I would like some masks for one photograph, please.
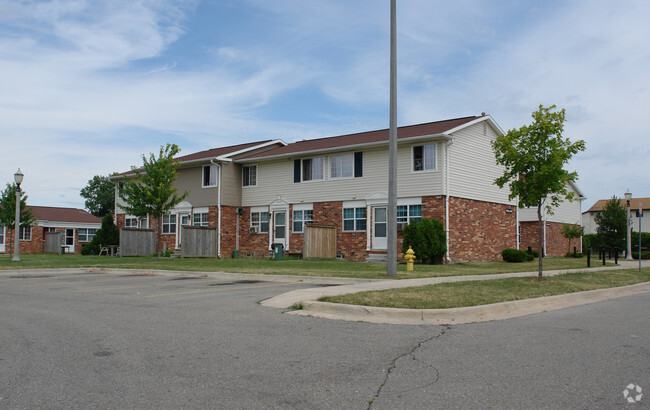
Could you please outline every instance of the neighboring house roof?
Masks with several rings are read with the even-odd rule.
[[[642,209],[650,209],[650,198],[632,198],[630,201],[631,210],[638,210],[640,202],[642,205]],[[595,203],[590,208],[583,213],[588,213],[599,212],[603,210],[606,204],[609,200],[600,199]],[[626,198],[617,198],[622,207],[627,208]]]
[[[58,207],[34,206],[29,205],[28,208],[29,208],[37,221],[59,222],[66,223],[92,223],[101,224],[102,220],[99,218],[82,209]]]
[[[346,135],[300,141],[267,151],[250,155],[240,159],[243,163],[251,160],[272,158],[332,150],[338,150],[360,146],[387,143],[389,138],[389,128],[375,131],[364,132]],[[428,136],[442,136],[458,130],[474,122],[487,120],[501,133],[499,126],[488,116],[472,116],[401,127],[397,129],[397,140]]]

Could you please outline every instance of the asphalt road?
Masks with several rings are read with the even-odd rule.
[[[19,277],[0,274],[0,409],[57,408],[311,408],[587,408],[648,407],[650,397],[642,397],[638,403],[628,405],[622,392],[629,383],[639,384],[650,395],[650,293],[592,305],[497,322],[446,327],[383,325],[335,321],[286,315],[280,310],[263,307],[257,301],[311,284],[243,281],[225,279],[58,272],[53,274]]]

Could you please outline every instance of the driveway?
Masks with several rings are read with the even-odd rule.
[[[35,275],[0,274],[0,408],[369,408],[420,408],[517,407],[608,408],[626,405],[622,390],[631,382],[650,390],[648,293],[601,303],[499,322],[447,327],[387,325],[337,321],[286,315],[281,310],[263,307],[257,302],[291,290],[316,286],[299,282],[183,276],[165,276],[60,271]]]

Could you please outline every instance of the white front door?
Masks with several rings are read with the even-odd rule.
[[[286,239],[287,235],[286,216],[286,211],[273,211],[273,239],[272,243],[282,243],[285,249],[287,248],[287,244]]]
[[[387,250],[387,207],[381,207],[374,207],[373,210],[372,238],[372,248],[379,250]]]
[[[75,230],[73,229],[65,229],[63,241],[65,246],[66,246],[65,251],[67,253],[74,253],[75,251]]]
[[[0,226],[0,252],[5,252],[5,237],[6,233],[5,228],[4,226]]]
[[[182,214],[178,214],[177,220],[179,225],[178,224],[177,231],[177,248],[181,248],[182,236],[182,227],[190,225],[190,217],[189,213],[180,213]]]

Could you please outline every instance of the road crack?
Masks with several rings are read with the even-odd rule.
[[[397,362],[401,359],[410,356],[414,362],[418,360],[415,356],[415,352],[421,347],[429,342],[430,342],[441,337],[451,329],[451,326],[445,325],[441,332],[424,340],[419,342],[409,351],[393,359],[386,370],[384,370],[385,374],[384,379],[373,396],[368,402],[368,409],[371,409],[375,401],[378,399],[389,380],[391,375],[395,370],[397,366]],[[400,394],[405,393],[427,387],[436,383],[439,379],[439,370],[434,366],[428,363],[422,363],[427,367],[433,369],[435,376],[432,382],[400,392]]]

